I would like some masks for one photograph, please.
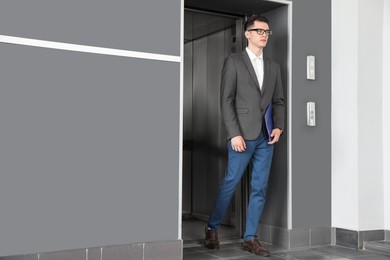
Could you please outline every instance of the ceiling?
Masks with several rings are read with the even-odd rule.
[[[184,4],[186,8],[189,8],[201,10],[229,14],[243,16],[257,14],[263,14],[285,5],[284,4],[267,1],[261,0],[185,0]]]

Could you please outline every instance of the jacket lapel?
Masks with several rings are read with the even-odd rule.
[[[252,64],[248,55],[245,49],[242,53],[242,57],[245,65],[253,80],[258,90],[260,91],[260,88],[258,80]]]

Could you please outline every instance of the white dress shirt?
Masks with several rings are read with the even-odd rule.
[[[263,54],[259,55],[261,56],[257,56],[247,47],[246,46],[246,50],[251,61],[257,77],[260,88],[260,90],[262,89],[264,74],[264,69]]]

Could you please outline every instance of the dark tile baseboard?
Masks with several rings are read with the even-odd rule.
[[[183,245],[182,240],[176,240],[174,241],[163,241],[143,243],[139,243],[124,245],[100,247],[94,248],[71,250],[24,255],[0,257],[0,260],[115,260],[141,259],[148,260],[182,260]]]
[[[333,245],[337,245],[357,249],[362,249],[365,242],[380,241],[390,241],[390,230],[380,230],[358,231],[349,230],[338,228],[325,227],[323,228],[303,228],[289,229],[260,224],[259,232],[259,239],[264,242],[269,244],[276,245],[289,249]]]
[[[362,249],[364,245],[365,242],[380,241],[388,240],[388,237],[389,231],[383,230],[356,231],[338,228],[336,228],[336,245],[357,249]]]
[[[337,245],[357,249],[363,248],[364,242],[375,241],[390,241],[390,230],[356,231],[329,227],[319,228],[305,228],[289,229],[266,225],[260,225],[259,232],[259,239],[266,243],[283,247],[287,249],[292,249],[333,245]],[[140,243],[82,249],[24,255],[0,257],[0,260],[82,260],[121,260],[134,259],[157,260],[181,260],[183,252],[183,240],[175,240],[173,241],[164,241]]]
[[[266,225],[261,224],[259,230],[259,239],[264,242],[269,244],[276,245],[289,249],[311,247],[331,245],[332,243],[332,227],[314,228],[303,228],[289,229],[277,227]]]

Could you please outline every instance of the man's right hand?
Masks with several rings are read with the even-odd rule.
[[[233,150],[239,152],[244,152],[246,149],[246,145],[245,141],[242,136],[236,136],[231,139],[231,145]]]

